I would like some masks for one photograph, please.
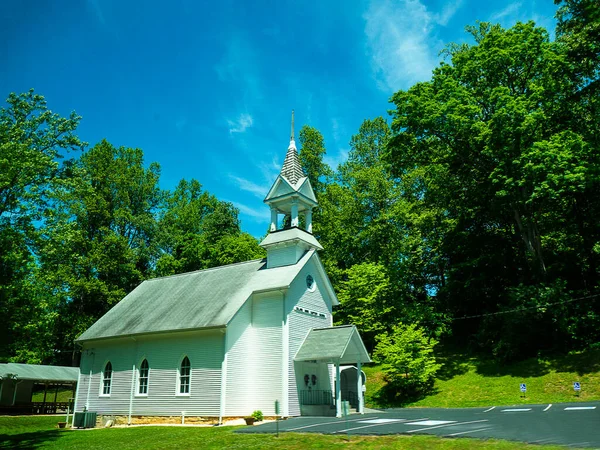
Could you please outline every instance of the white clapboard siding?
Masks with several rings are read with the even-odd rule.
[[[294,357],[307,334],[310,329],[332,326],[331,304],[325,301],[323,294],[325,280],[321,279],[312,259],[301,271],[290,287],[287,297],[286,308],[288,315],[289,337],[289,369],[288,388],[289,416],[300,416],[300,408],[298,396],[298,390],[304,387],[303,373],[296,373],[296,365],[293,361]],[[319,379],[319,388],[326,390],[331,386],[331,381],[329,371],[319,369],[318,375]],[[309,273],[315,279],[316,287],[313,292],[307,289],[306,278]],[[325,314],[324,318],[296,310],[294,307],[298,307]]]
[[[253,379],[252,375],[249,371],[248,363],[249,357],[254,350],[251,340],[253,336],[251,325],[252,313],[252,300],[248,300],[228,325],[227,330],[227,346],[228,350],[226,376],[227,376],[225,406],[223,416],[240,416],[249,415],[252,402]]]
[[[268,268],[278,267],[283,266],[295,264],[302,256],[304,253],[304,249],[298,245],[290,246],[279,248],[270,248],[268,251],[268,256],[267,260]]]
[[[181,415],[183,411],[186,415],[219,416],[221,372],[224,346],[224,332],[219,330],[192,333],[175,333],[168,335],[140,337],[135,340],[127,338],[112,341],[108,343],[87,343],[82,355],[82,379],[76,410],[81,411],[86,403],[90,368],[93,374],[89,398],[89,410],[104,414],[128,415],[130,406],[132,383],[132,369],[135,364],[134,391],[131,415]],[[190,396],[177,396],[177,377],[179,365],[184,356],[188,356],[191,364]],[[137,396],[137,379],[139,366],[144,358],[149,362],[149,387],[147,396]],[[113,376],[110,397],[100,396],[101,372],[109,359],[113,368]]]
[[[254,295],[252,309],[252,322],[253,344],[250,352],[247,356],[247,362],[251,379],[251,393],[248,408],[252,410],[260,410],[266,415],[275,415],[275,400],[282,402],[282,324],[284,307],[282,294],[272,294],[268,296]]]

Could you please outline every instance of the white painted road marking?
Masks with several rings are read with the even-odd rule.
[[[315,424],[299,427],[288,429],[285,431],[292,431],[309,428],[321,426],[326,425],[343,423],[352,422],[357,422],[362,419],[358,419],[356,420],[352,420],[346,421],[346,420],[331,422],[326,422]]]
[[[336,433],[341,433],[355,430],[373,427],[382,425],[384,424],[374,424],[372,425],[367,425],[359,427],[350,428],[333,432]],[[415,419],[418,420],[426,420],[426,418],[422,419]],[[401,419],[402,421],[406,421],[405,419]]]
[[[568,407],[564,408],[565,411],[572,410],[591,410],[596,409],[596,406],[593,406],[589,407]]]
[[[492,407],[482,412],[486,413],[496,408],[495,406]]]
[[[407,433],[411,433],[421,431],[431,430],[432,429],[444,427],[449,427],[468,424],[474,423],[487,422],[489,421],[485,418],[484,420],[480,420],[465,422],[456,422],[449,424],[442,425],[425,428],[421,428],[407,431]]]
[[[383,419],[363,420],[357,422],[360,423],[368,423],[377,424],[397,422],[403,422],[407,420],[408,419],[385,419],[381,418]]]
[[[552,405],[553,404],[549,404],[543,411],[544,412],[550,409]]]
[[[411,425],[430,426],[441,425],[443,424],[454,423],[457,421],[452,421],[432,420],[425,420],[427,421],[414,422],[406,423],[406,425]]]
[[[529,408],[519,408],[515,409],[505,409],[501,411],[503,412],[523,412],[530,411],[533,409]]]
[[[447,435],[448,436],[455,436],[464,434],[473,433],[490,429],[491,427],[486,427],[478,429],[469,431],[460,432]]]

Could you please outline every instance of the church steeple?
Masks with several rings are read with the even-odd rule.
[[[311,248],[321,250],[321,246],[312,234],[312,209],[318,205],[309,180],[303,172],[294,138],[294,111],[292,111],[290,142],[281,171],[263,202],[270,206],[271,212],[271,221],[270,232],[260,245],[267,249],[267,267],[275,267],[290,264],[295,264],[305,251]],[[279,229],[278,219],[280,214],[290,216],[290,229]],[[304,229],[300,228],[300,215],[304,215]]]
[[[294,111],[292,111],[292,112],[290,142],[281,172],[281,175],[285,177],[292,185],[296,185],[299,180],[305,177],[300,161],[294,139]]]

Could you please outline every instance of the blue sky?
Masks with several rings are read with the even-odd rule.
[[[31,88],[45,96],[51,110],[66,115],[74,109],[83,118],[77,134],[92,145],[105,138],[115,145],[143,148],[147,164],[156,160],[162,167],[161,186],[171,190],[181,178],[197,178],[209,192],[239,207],[243,229],[258,237],[266,232],[270,215],[262,200],[281,167],[289,139],[290,111],[295,108],[297,131],[304,123],[318,128],[326,138],[327,160],[334,167],[346,158],[349,140],[364,119],[387,114],[391,93],[428,78],[440,59],[438,53],[446,43],[469,40],[463,27],[478,20],[497,22],[508,28],[518,21],[533,20],[553,33],[555,7],[552,0],[522,1],[477,0],[317,1],[220,1],[212,2],[185,0],[131,2],[123,0],[3,0],[0,5],[0,95],[4,100],[10,92],[23,92]]]

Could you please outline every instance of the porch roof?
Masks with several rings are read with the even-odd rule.
[[[79,367],[54,366],[46,365],[38,365],[14,363],[7,363],[5,364],[0,364],[0,378],[4,378],[10,375],[15,375],[17,380],[29,380],[49,382],[57,382],[74,383],[78,381]]]
[[[311,329],[296,354],[294,360],[297,361],[315,361],[336,364],[366,363],[371,361],[358,331],[354,325],[345,325],[345,326]]]

